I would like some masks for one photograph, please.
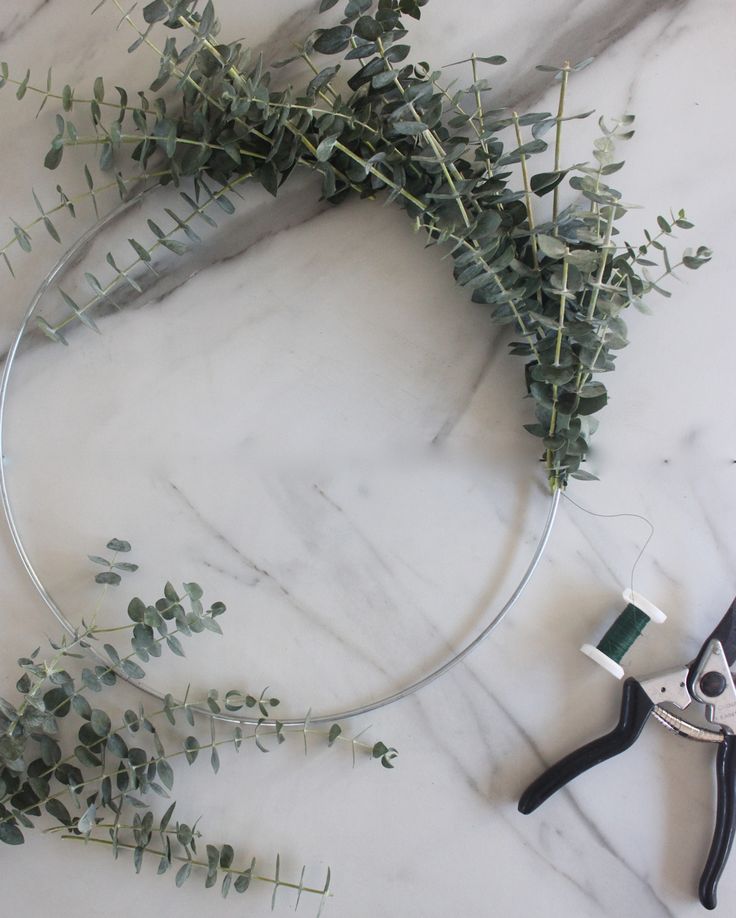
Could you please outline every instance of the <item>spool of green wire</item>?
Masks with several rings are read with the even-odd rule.
[[[649,622],[661,623],[666,620],[666,615],[657,607],[643,596],[627,588],[622,595],[627,605],[601,639],[596,647],[585,643],[580,650],[617,678],[621,679],[625,673],[621,663],[624,656],[639,637]]]

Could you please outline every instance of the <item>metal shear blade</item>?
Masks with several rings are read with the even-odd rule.
[[[736,661],[736,598],[713,632],[703,644],[697,656],[687,667],[660,674],[644,681],[642,685],[655,705],[653,716],[666,727],[682,736],[699,741],[719,743],[724,739],[724,730],[736,733],[736,694],[733,674],[730,669]],[[706,719],[721,728],[718,732],[704,729],[662,707],[666,702],[684,711],[693,700],[706,706]]]

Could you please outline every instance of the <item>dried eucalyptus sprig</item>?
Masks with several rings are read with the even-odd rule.
[[[191,766],[206,752],[213,772],[220,771],[220,749],[230,746],[237,752],[248,741],[263,753],[282,745],[291,732],[302,736],[306,753],[309,738],[319,738],[324,745],[350,744],[354,761],[358,751],[391,769],[397,751],[380,742],[370,745],[345,733],[338,723],[326,731],[311,728],[308,715],[302,728],[289,730],[272,716],[280,701],[264,691],[257,695],[235,689],[221,694],[212,688],[200,704],[216,714],[254,708],[260,715],[252,731],[246,733],[238,724],[227,730],[210,717],[206,736],[188,733],[165,743],[158,723],[176,728],[182,715],[189,728],[196,728],[195,705],[188,694],[180,702],[168,693],[160,709],[148,712],[142,705],[118,715],[91,704],[88,695],[99,697],[118,683],[118,674],[134,680],[146,677],[142,664],[162,655],[164,647],[180,657],[185,653],[180,639],[208,631],[222,634],[218,619],[227,610],[220,601],[204,609],[202,588],[194,582],[184,583],[180,594],[169,581],[160,598],[150,605],[135,596],[127,606],[128,623],[104,628],[91,621],[53,645],[53,656],[40,660],[40,648],[18,662],[22,672],[16,686],[21,698],[17,705],[0,698],[0,841],[13,846],[25,842],[23,829],[34,829],[44,812],[58,823],[63,837],[109,846],[116,857],[121,850],[132,850],[134,868],[139,872],[145,854],[158,857],[160,874],[177,864],[176,885],[181,886],[195,870],[203,872],[205,887],[220,883],[221,893],[245,892],[254,880],[273,885],[273,899],[280,888],[294,890],[298,898],[305,894],[328,896],[331,875],[319,889],[304,884],[304,869],[298,882],[282,878],[278,855],[274,874],[258,872],[254,858],[246,866],[236,867],[233,847],[206,845],[206,860],[198,857],[196,824],[172,823],[175,802],[160,817],[143,801],[150,796],[168,798],[174,784],[176,760],[182,758]],[[137,565],[116,560],[117,554],[130,552],[129,542],[115,538],[106,544],[114,554],[112,559],[91,555],[91,560],[108,568],[94,579],[106,589],[120,584],[122,575],[136,571]],[[129,633],[130,649],[125,653],[109,642],[102,648],[109,662],[85,666],[91,648],[111,634]],[[76,735],[72,751],[64,750],[72,722]]]
[[[127,146],[144,179],[193,187],[180,193],[189,211],[183,216],[168,210],[169,230],[149,220],[153,242],[130,241],[136,257],[121,267],[109,252],[110,280],[86,276],[92,296],[81,304],[59,290],[70,317],[55,324],[38,319],[45,334],[64,342],[63,327],[76,320],[96,330],[91,312],[127,285],[140,288],[139,271],[154,270],[152,253],[161,246],[183,256],[199,238],[191,225],[195,217],[211,220],[206,212],[213,202],[229,213],[233,205],[225,192],[252,178],[274,195],[298,165],[322,174],[322,196],[335,204],[351,193],[398,202],[432,245],[446,246],[458,284],[471,289],[473,300],[487,305],[492,319],[515,330],[511,352],[525,358],[527,391],[536,404],[536,422],[525,427],[541,440],[551,489],[565,486],[569,477],[592,478],[581,466],[608,394],[598,375],[613,370],[618,350],[628,343],[622,312],[631,305],[645,311],[648,293],[668,294],[662,283],[679,268],[696,269],[709,260],[711,252],[703,246],[672,259],[662,240],[692,226],[682,211],[658,218],[659,233],[638,246],[619,242],[618,223],[630,207],[607,181],[624,163],[615,160],[615,142],[631,137],[633,116],[626,115],[609,126],[601,118],[592,164],[563,164],[563,124],[592,114],[567,112],[570,78],[591,62],[540,67],[560,82],[557,112],[523,114],[486,104],[491,85],[478,69],[504,63],[502,55],[468,57],[473,82],[459,89],[426,63],[409,64],[406,18],[419,18],[427,0],[348,0],[340,24],[312,32],[280,66],[296,60],[307,64],[313,74],[306,87],[272,89],[273,74],[241,42],[223,43],[212,0],[156,0],[143,6],[141,23],[117,0],[108,0],[137,35],[129,50],[146,47],[159,56],[159,71],[148,93],[116,89],[116,99],[109,98],[101,75],[86,95],[68,86],[54,93],[50,74],[44,89],[1,69],[2,82],[15,86],[19,99],[29,92],[62,105],[46,165],[54,169],[68,147],[96,147],[102,172],[112,170]],[[553,137],[551,168],[532,174],[529,161],[548,150],[547,133]],[[30,249],[30,230],[15,224],[13,237],[23,249]],[[580,197],[564,208],[560,193],[565,178]],[[551,212],[535,213],[540,197],[552,193]],[[124,195],[134,179],[119,172],[115,183]],[[155,37],[157,24],[174,31],[161,46]],[[341,56],[345,62],[322,67],[317,61],[322,56]],[[49,213],[39,203],[40,220],[52,234]],[[92,131],[85,134],[75,114],[89,120]],[[338,0],[323,0],[321,12],[336,6]],[[513,186],[517,164],[522,187]]]

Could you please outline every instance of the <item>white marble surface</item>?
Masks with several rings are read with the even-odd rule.
[[[156,304],[106,320],[102,338],[76,334],[70,350],[38,349],[23,357],[10,405],[8,470],[21,526],[40,572],[67,610],[93,601],[82,559],[113,533],[131,540],[144,564],[134,588],[150,595],[165,577],[202,581],[210,598],[227,601],[226,637],[192,644],[187,667],[165,664],[156,684],[271,686],[295,714],[354,703],[404,684],[460,645],[489,618],[524,566],[547,507],[534,443],[520,428],[528,414],[520,363],[505,355],[505,341],[393,209],[355,201],[325,212],[306,177],[274,203],[255,192],[230,226],[228,246],[240,255],[208,269]],[[671,736],[653,723],[628,754],[586,775],[529,818],[516,813],[517,795],[543,767],[610,724],[619,706],[619,686],[577,651],[609,624],[647,528],[635,519],[597,520],[565,504],[541,571],[511,618],[468,662],[422,693],[355,726],[398,746],[402,754],[392,774],[364,761],[353,771],[345,751],[301,753],[297,742],[272,755],[224,755],[219,782],[208,780],[206,767],[180,771],[177,796],[193,818],[206,810],[206,831],[268,861],[278,850],[291,873],[303,863],[316,883],[330,864],[335,894],[326,915],[434,918],[449,915],[687,916],[699,913],[695,892],[714,817],[713,751]],[[432,0],[414,31],[416,55],[441,65],[476,51],[510,58],[497,74],[498,102],[549,110],[554,92],[534,64],[598,56],[571,86],[575,106],[608,115],[636,112],[639,132],[625,149],[624,198],[643,204],[627,218],[632,240],[666,208],[684,206],[698,226],[682,244],[709,243],[717,253],[711,267],[685,277],[652,318],[634,314],[590,463],[602,482],[571,487],[571,497],[600,513],[636,512],[651,518],[657,532],[637,571],[637,587],[670,614],[666,626],[651,628],[626,661],[632,675],[689,660],[732,599],[736,583],[736,550],[730,525],[736,511],[736,428],[732,412],[734,317],[729,256],[736,240],[731,224],[735,12],[727,0],[648,2],[446,3]],[[149,868],[136,880],[129,866],[39,835],[23,849],[1,849],[4,903],[9,915],[32,887],[35,913],[154,916],[173,904],[182,916],[269,912],[267,890],[225,903],[195,883],[178,892]],[[88,17],[90,3],[6,1],[0,11],[0,54],[17,74],[32,64],[41,82],[52,64],[58,81],[144,84],[148,58],[124,54],[129,39],[110,10]],[[23,222],[33,214],[30,187],[50,201],[56,182],[82,190],[80,161],[68,156],[57,176],[42,172],[38,152],[53,131],[51,106],[35,121],[32,100],[17,104],[6,88],[2,95],[3,214]],[[13,692],[16,659],[55,629],[3,533],[0,693]],[[264,4],[220,0],[225,29],[282,56],[290,36],[304,32],[317,4],[286,0]],[[14,281],[5,281],[0,334],[8,346],[32,290],[58,254],[52,241],[41,238]],[[570,127],[569,159],[586,157],[595,126],[588,120]],[[721,881],[722,912],[736,905],[736,861]],[[372,264],[389,253],[392,277],[376,282]],[[88,212],[66,230],[68,240],[93,220]],[[335,255],[348,267],[338,274],[329,269]]]

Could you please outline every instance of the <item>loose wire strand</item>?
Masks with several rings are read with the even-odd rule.
[[[649,528],[649,533],[638,553],[631,568],[630,585],[632,592],[635,592],[634,587],[634,581],[636,569],[645,553],[655,534],[655,527],[651,520],[641,514],[624,512],[612,513],[602,513],[590,510],[572,499],[565,491],[564,495],[565,499],[581,511],[594,517],[609,519],[619,519],[624,518],[635,519],[645,523]]]

